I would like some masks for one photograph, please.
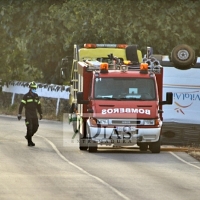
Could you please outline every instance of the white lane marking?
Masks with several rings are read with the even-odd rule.
[[[52,147],[58,155],[59,156],[65,161],[69,164],[76,168],[85,174],[95,179],[101,183],[106,186],[114,192],[121,197],[126,200],[131,200],[119,191],[101,179],[100,178],[89,173],[82,168],[69,161],[68,159],[63,156],[54,144],[54,143],[47,139],[47,138],[37,134],[35,136],[41,137],[42,138],[48,142]]]
[[[200,169],[200,167],[199,167],[184,160],[172,152],[168,152],[171,154],[179,160],[189,165],[198,169]]]

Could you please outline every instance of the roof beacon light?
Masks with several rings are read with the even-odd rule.
[[[148,63],[141,63],[140,66],[140,73],[145,74],[149,73],[148,72]]]
[[[84,43],[84,48],[125,48],[129,45],[125,44],[94,44],[86,43],[85,45]]]
[[[125,44],[117,44],[117,48],[124,48],[124,49],[129,45]]]
[[[100,69],[104,69],[108,70],[108,63],[101,63],[100,68]]]
[[[101,63],[100,68],[100,73],[108,73],[108,63]]]
[[[84,48],[96,48],[97,47],[96,44],[90,44],[86,43],[88,44],[84,44]]]

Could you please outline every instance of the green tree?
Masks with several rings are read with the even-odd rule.
[[[185,43],[191,45],[199,55],[200,44],[199,41],[200,23],[200,19],[198,15],[200,7],[200,1],[190,0],[154,0],[150,1],[146,0],[124,0],[122,1],[112,0],[13,0],[0,0],[0,35],[2,39],[0,45],[0,51],[1,55],[0,60],[0,78],[7,80],[16,80],[27,81],[32,80],[51,83],[60,83],[59,78],[59,67],[58,62],[64,57],[73,55],[73,44],[96,43],[118,43],[137,44],[144,54],[147,46],[153,46],[155,54],[169,54],[174,46],[181,43]]]

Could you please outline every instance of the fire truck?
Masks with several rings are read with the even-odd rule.
[[[141,51],[137,49],[137,45],[115,44],[85,44],[81,49],[78,45],[74,45],[74,56],[71,74],[70,101],[71,105],[69,119],[72,123],[74,132],[79,135],[79,149],[91,152],[96,152],[99,146],[121,147],[128,146],[133,146],[137,145],[141,151],[147,151],[148,149],[153,153],[159,153],[161,144],[161,136],[163,120],[163,105],[171,105],[173,101],[173,94],[169,91],[163,94],[163,68],[161,64],[171,59],[175,67],[181,69],[188,69],[196,63],[195,55],[192,49],[186,45],[180,45],[174,48],[171,55],[171,58],[160,55],[154,55],[152,47],[147,47],[147,52],[143,57]]]

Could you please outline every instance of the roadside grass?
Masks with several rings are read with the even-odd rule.
[[[187,153],[191,156],[195,158],[196,160],[200,161],[200,145],[198,146],[194,146],[190,147],[192,146],[187,147],[188,149],[186,153]]]
[[[13,106],[5,107],[1,107],[0,110],[0,114],[5,115],[9,115],[16,116],[17,119],[18,110],[18,106],[20,105],[16,104],[11,105]],[[200,145],[198,146],[193,145],[189,146],[183,146],[186,148],[187,148],[186,154],[187,153],[194,158],[199,161],[200,161]],[[56,116],[55,113],[46,113],[43,115],[43,119],[59,121],[62,121],[63,119],[63,114],[60,114]],[[23,112],[22,115],[23,116],[24,116]]]
[[[196,151],[192,151],[190,152],[189,150],[188,154],[193,157],[199,161],[200,161],[200,150]]]
[[[200,161],[200,144],[192,144],[188,145],[184,145],[180,147],[186,150],[185,151],[185,152],[190,155],[190,156],[194,158],[198,161]]]

